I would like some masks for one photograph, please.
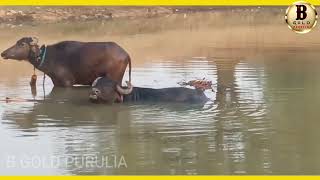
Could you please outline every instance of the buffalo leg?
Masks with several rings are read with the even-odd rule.
[[[73,76],[69,71],[62,67],[59,67],[56,71],[55,76],[53,82],[55,86],[62,87],[71,87],[75,84],[75,80]]]

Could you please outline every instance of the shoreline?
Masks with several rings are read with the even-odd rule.
[[[142,6],[126,6],[122,7],[102,6],[97,7],[93,6],[54,6],[56,7],[48,6],[0,6],[0,24],[9,26],[11,27],[27,25],[35,26],[38,24],[44,24],[76,22],[101,21],[108,21],[118,19],[150,18],[168,16],[175,14],[188,14],[200,12],[221,13],[241,13],[244,15],[251,15],[254,13],[259,13],[263,12],[275,14],[283,13],[286,8],[279,6],[235,6],[231,7],[211,6],[204,6],[206,7],[196,6],[185,7],[155,6],[150,7]]]

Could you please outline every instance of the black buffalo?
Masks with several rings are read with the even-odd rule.
[[[89,96],[90,100],[95,103],[131,102],[141,101],[162,102],[171,102],[194,103],[204,103],[209,100],[202,90],[197,89],[193,89],[181,87],[166,88],[158,89],[137,87],[133,87],[130,82],[127,82],[128,87],[126,88],[122,87],[116,82],[108,78],[104,77],[98,77],[92,85],[92,89]]]
[[[131,80],[131,61],[130,57],[126,51],[114,42],[89,42],[67,41],[60,42],[56,44],[39,47],[37,38],[29,37],[25,37],[15,42],[17,43],[0,54],[5,59],[26,60],[30,62],[34,67],[48,75],[52,79],[54,86],[69,87],[76,84],[85,85],[91,85],[96,78],[102,76],[107,76],[111,79],[121,84],[127,66],[129,63],[129,83]]]

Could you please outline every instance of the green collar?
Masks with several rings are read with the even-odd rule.
[[[40,68],[43,64],[45,61],[47,47],[44,45],[43,45],[40,50],[40,55],[39,56],[40,60],[41,60],[39,65],[38,68]]]

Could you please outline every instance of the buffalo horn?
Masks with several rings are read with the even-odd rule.
[[[34,37],[32,37],[32,42],[29,44],[33,45],[37,45],[38,43],[38,38]]]
[[[133,88],[130,82],[126,81],[127,87],[126,89],[125,87],[125,89],[118,85],[116,86],[117,90],[120,94],[125,95],[130,94],[132,92]]]

